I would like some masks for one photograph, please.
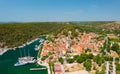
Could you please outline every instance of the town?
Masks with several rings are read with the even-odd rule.
[[[119,67],[115,65],[120,63],[119,57],[120,49],[119,45],[120,47],[119,37],[114,35],[115,34],[110,34],[102,35],[91,32],[89,33],[82,32],[84,33],[80,33],[78,29],[75,29],[74,32],[73,31],[69,31],[68,30],[67,35],[68,36],[64,35],[63,31],[55,36],[53,35],[48,35],[47,34],[46,39],[41,46],[41,48],[39,54],[41,55],[38,55],[39,59],[38,64],[45,66],[47,66],[49,74],[85,74],[116,74],[116,68]],[[78,35],[75,37],[73,37],[73,34],[75,31]]]

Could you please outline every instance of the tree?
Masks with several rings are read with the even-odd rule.
[[[83,53],[84,54],[81,54],[77,60],[78,63],[81,63],[87,60],[85,59],[89,59],[88,58],[87,54]]]
[[[120,71],[120,64],[118,63],[116,63],[116,70]]]
[[[115,42],[111,48],[112,50],[118,52],[116,53],[120,54],[120,49],[118,44],[116,43]]]
[[[72,59],[68,58],[67,61],[69,63],[73,63],[74,61],[74,59]]]
[[[94,55],[93,54],[89,54],[87,55],[89,59],[93,59]]]
[[[76,60],[78,60],[79,56],[80,55],[75,55],[73,59]]]
[[[90,71],[92,66],[92,64],[91,60],[88,60],[84,62],[84,65],[87,71]]]
[[[61,64],[65,63],[64,62],[63,58],[61,57],[58,59]]]
[[[79,63],[83,63],[84,62],[84,58],[80,57],[77,59],[78,64]]]
[[[104,57],[103,59],[102,57],[98,59],[97,63],[100,67],[103,62],[104,64]]]
[[[107,56],[109,55],[105,55],[103,56],[105,61],[113,61],[113,57]]]
[[[100,66],[103,62],[104,64],[104,57],[100,57],[99,55],[95,56],[94,56],[93,60]]]

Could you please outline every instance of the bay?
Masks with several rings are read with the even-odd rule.
[[[43,67],[37,64],[38,63],[23,65],[25,66],[19,66],[15,67],[14,65],[18,60],[18,59],[20,56],[20,51],[22,51],[22,56],[27,55],[28,55],[29,52],[30,56],[32,56],[36,58],[37,58],[37,55],[38,51],[35,51],[35,46],[40,44],[40,39],[37,40],[32,43],[28,45],[26,45],[22,48],[16,48],[16,50],[10,50],[5,53],[1,56],[0,57],[0,74],[47,74],[47,70],[41,70],[31,71],[28,69],[33,68],[41,68]]]

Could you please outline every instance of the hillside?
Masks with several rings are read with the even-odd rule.
[[[66,23],[51,23],[45,22],[43,23],[8,23],[0,24],[0,47],[4,48],[7,47],[5,48],[17,46],[22,44],[26,42],[36,38],[43,34],[53,33],[51,32],[55,31],[56,34],[59,28],[60,30],[64,25]]]
[[[117,35],[120,34],[120,22],[110,21],[100,21],[102,22],[96,21],[98,22],[85,22],[73,23],[76,24],[79,26],[81,26],[89,29],[90,30],[96,30],[94,32],[98,31],[99,29],[99,33],[106,33],[104,34],[109,33],[113,33]]]
[[[106,29],[113,33],[118,34],[120,33],[120,22],[111,22],[113,23],[108,23],[104,25],[101,25],[100,28],[102,29]]]

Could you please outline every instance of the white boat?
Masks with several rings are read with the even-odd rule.
[[[28,62],[29,63],[34,63],[38,60],[35,59]]]
[[[40,39],[39,43],[40,41],[40,43],[44,41],[44,39]]]
[[[35,59],[33,58],[35,57],[28,56],[24,57],[25,62],[30,63],[34,63]]]
[[[22,63],[18,62],[13,65],[15,66],[21,66],[27,64],[27,62]]]
[[[22,57],[18,59],[18,62],[13,65],[16,66],[20,66],[30,63],[35,63],[37,61],[33,58],[35,57],[27,56],[26,57]]]
[[[40,49],[40,44],[38,47],[36,44],[35,49],[36,51]]]
[[[29,48],[28,51],[28,56],[26,56],[25,55],[26,55],[25,50],[24,48],[24,54],[25,57],[22,57],[22,53],[20,48],[19,51],[20,49],[20,58],[18,58],[18,62],[13,65],[16,66],[20,66],[30,63],[35,63],[36,61],[34,58],[34,57],[29,56]],[[25,46],[25,45],[26,44],[22,45]]]

